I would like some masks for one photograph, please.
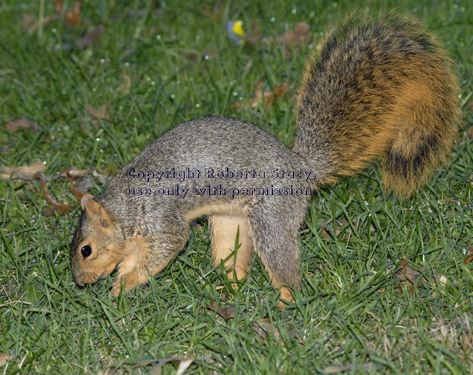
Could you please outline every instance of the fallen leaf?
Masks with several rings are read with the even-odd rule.
[[[62,0],[54,0],[55,8],[57,13],[62,13],[63,7],[63,5]]]
[[[189,366],[194,362],[194,358],[170,357],[163,359],[154,359],[144,360],[136,363],[132,366],[135,369],[147,366],[151,364],[157,363],[151,370],[149,373],[151,375],[161,375],[163,370],[164,365],[169,362],[177,362],[179,363],[178,367],[176,371],[176,375],[182,375]]]
[[[180,359],[180,362],[178,368],[176,372],[176,375],[182,375],[189,366],[193,363],[194,359],[190,359],[190,358],[188,359]]]
[[[253,328],[260,338],[262,344],[265,344],[267,339],[269,335],[272,335],[277,342],[282,343],[279,332],[278,330],[274,328],[269,318],[265,318],[263,319],[256,321],[258,322],[253,323]]]
[[[95,171],[84,170],[80,170],[72,166],[58,173],[54,178],[64,178],[65,180],[70,182],[70,188],[76,199],[84,193],[90,189],[96,187],[96,185],[105,185],[107,178],[106,176],[99,174]],[[72,184],[72,181],[75,181],[76,185]]]
[[[93,182],[93,177],[89,175],[82,177],[78,183],[77,184],[77,190],[84,193],[91,189],[95,188],[95,186]]]
[[[120,77],[122,81],[118,88],[118,91],[125,95],[129,93],[130,91],[132,81],[131,80],[130,76],[126,74],[122,74]]]
[[[473,127],[471,127],[468,133],[469,138],[472,139],[473,139]]]
[[[253,60],[250,60],[246,65],[243,71],[242,76],[243,77],[245,77],[250,70],[253,65]]]
[[[191,223],[192,228],[193,228],[199,231],[200,232],[204,232],[204,231],[201,224],[200,224],[196,221],[194,219]]]
[[[75,46],[81,49],[85,49],[89,48],[94,45],[97,44],[100,39],[104,29],[105,28],[101,25],[97,25],[99,26],[96,26],[91,30],[87,32],[84,36],[74,41]],[[69,49],[70,45],[66,44],[63,44],[63,49]]]
[[[406,259],[402,259],[399,265],[400,269],[395,273],[401,284],[408,286],[409,294],[414,294],[415,287],[419,287],[423,285],[423,280],[422,282],[423,275],[419,272],[415,270],[408,266],[408,262]]]
[[[262,91],[263,84],[263,80],[261,77],[256,84],[254,94],[255,92],[255,98],[242,101],[231,104],[229,108],[235,108],[239,110],[243,107],[244,108],[256,108],[262,105],[265,105],[266,111],[270,109],[276,99],[284,94],[289,92],[289,86],[286,80],[282,85],[274,85],[274,91]]]
[[[107,176],[97,173],[95,170],[92,173],[93,178],[94,176],[94,181],[101,185],[105,185],[107,181]]]
[[[2,125],[11,131],[13,132],[18,130],[18,129],[22,128],[29,132],[38,132],[43,130],[37,123],[29,119],[25,118],[20,118],[16,119],[13,119]]]
[[[89,114],[99,120],[102,120],[110,122],[111,121],[110,117],[107,112],[107,107],[104,103],[99,109],[97,109],[92,106],[88,104],[85,107],[85,108]]]
[[[466,254],[467,255],[465,259],[464,260],[464,264],[466,264],[472,261],[473,261],[473,246],[470,246],[467,251]]]
[[[23,17],[23,27],[27,32],[31,34],[34,33],[37,29],[39,25],[37,18],[33,15],[29,14],[24,14]],[[43,17],[42,20],[42,24],[43,26],[48,23],[59,18],[57,14],[53,14],[53,15]]]
[[[214,45],[212,49],[204,49],[202,52],[201,57],[202,61],[206,61],[213,60],[214,58],[218,56],[218,51],[216,47]]]
[[[197,59],[199,55],[198,51],[194,50],[188,50],[183,53],[183,57],[187,60],[194,62],[198,60]]]
[[[261,33],[259,27],[256,23],[253,23],[251,35],[250,33],[246,38],[246,43],[250,45],[255,45],[261,38]]]
[[[37,24],[36,18],[34,15],[30,14],[23,14],[23,20],[22,24],[24,29],[31,33],[35,28],[36,30]]]
[[[71,181],[69,184],[70,189],[78,203],[80,204],[82,198],[84,194],[79,191]]]
[[[290,58],[292,49],[306,45],[310,43],[312,39],[310,31],[310,26],[305,22],[300,22],[295,26],[294,30],[288,30],[276,37],[262,37],[260,34],[259,28],[254,24],[252,34],[245,38],[247,44],[252,45],[260,43],[264,45],[272,46],[281,45],[285,47],[285,56]]]
[[[224,8],[222,5],[222,1],[218,0],[212,9],[209,9],[206,3],[207,2],[202,2],[201,11],[207,18],[216,20],[220,19],[221,14]]]
[[[64,14],[65,21],[68,26],[76,26],[81,24],[80,9],[81,11],[82,0],[80,0],[75,3],[74,4],[71,11],[66,11],[65,16]]]
[[[299,45],[307,44],[310,40],[310,26],[305,22],[301,22],[296,25],[294,31],[288,30],[278,38],[279,43],[284,44],[289,47],[295,47]]]
[[[235,309],[232,307],[228,307],[224,308],[217,305],[213,302],[211,302],[207,307],[208,309],[217,313],[218,314],[226,321],[230,320],[230,319],[234,318],[235,314]]]
[[[58,173],[54,178],[64,178],[68,181],[76,181],[77,187],[74,187],[80,192],[84,192],[91,188],[95,188],[97,186],[95,184],[101,185],[105,185],[107,178],[106,176],[100,174],[95,171],[83,170],[79,170],[72,166]]]
[[[467,102],[465,106],[468,111],[473,111],[473,98],[469,98],[471,99]]]
[[[3,172],[0,177],[3,179],[10,179],[33,180],[35,174],[44,170],[47,166],[42,162],[37,162],[33,164],[28,166],[6,167],[7,166],[1,167]]]
[[[325,226],[323,227],[322,228],[321,235],[323,239],[330,239],[331,237],[331,236],[327,230]]]
[[[72,211],[72,207],[69,205],[60,203],[53,198],[48,191],[46,186],[46,182],[42,178],[40,171],[33,176],[39,183],[41,188],[42,194],[48,204],[50,204],[56,213],[62,215],[66,213]],[[49,210],[45,210],[43,213],[47,216],[51,216],[53,211]]]
[[[2,366],[6,364],[6,363],[10,358],[11,357],[7,354],[5,353],[1,353],[3,354],[0,354],[0,366]]]
[[[72,166],[71,166],[59,172],[56,176],[57,177],[64,177],[68,178],[75,177],[81,177],[90,173],[89,171],[85,170],[78,170],[76,167]]]
[[[370,372],[375,371],[376,369],[375,365],[371,363],[368,363],[364,365],[357,365],[335,366],[329,366],[325,368],[324,367],[324,372],[330,374],[340,373],[347,372],[359,372],[357,371]]]

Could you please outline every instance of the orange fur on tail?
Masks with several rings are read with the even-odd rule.
[[[459,86],[451,68],[452,64],[434,38],[422,30],[418,23],[399,18],[391,14],[380,21],[359,23],[351,19],[327,38],[319,57],[310,62],[307,67],[298,99],[298,131],[294,149],[312,160],[319,173],[322,183],[335,182],[338,175],[355,175],[375,158],[380,158],[384,184],[403,197],[407,197],[428,180],[432,172],[446,161],[456,136],[460,113],[458,100]]]

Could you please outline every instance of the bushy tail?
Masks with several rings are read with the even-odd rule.
[[[432,172],[447,160],[456,137],[460,114],[458,95],[459,91],[457,80],[452,71],[452,63],[435,39],[423,30],[418,23],[389,14],[378,21],[358,22],[351,18],[327,38],[318,58],[313,58],[307,67],[298,99],[298,129],[294,150],[309,158],[318,170],[323,183],[336,181],[336,175],[354,175],[375,158],[381,158],[384,184],[403,197],[407,197],[428,180]]]

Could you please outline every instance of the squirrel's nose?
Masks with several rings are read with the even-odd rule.
[[[73,275],[73,279],[76,285],[79,289],[83,289],[85,286],[84,282],[83,282],[78,278],[74,276]]]

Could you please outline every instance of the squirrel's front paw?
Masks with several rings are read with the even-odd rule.
[[[117,281],[113,284],[112,293],[114,297],[117,297],[120,293],[121,288],[122,284],[124,289],[127,293],[135,287],[148,281],[149,277],[148,275],[144,275],[136,272],[130,272],[123,275],[119,274]]]

